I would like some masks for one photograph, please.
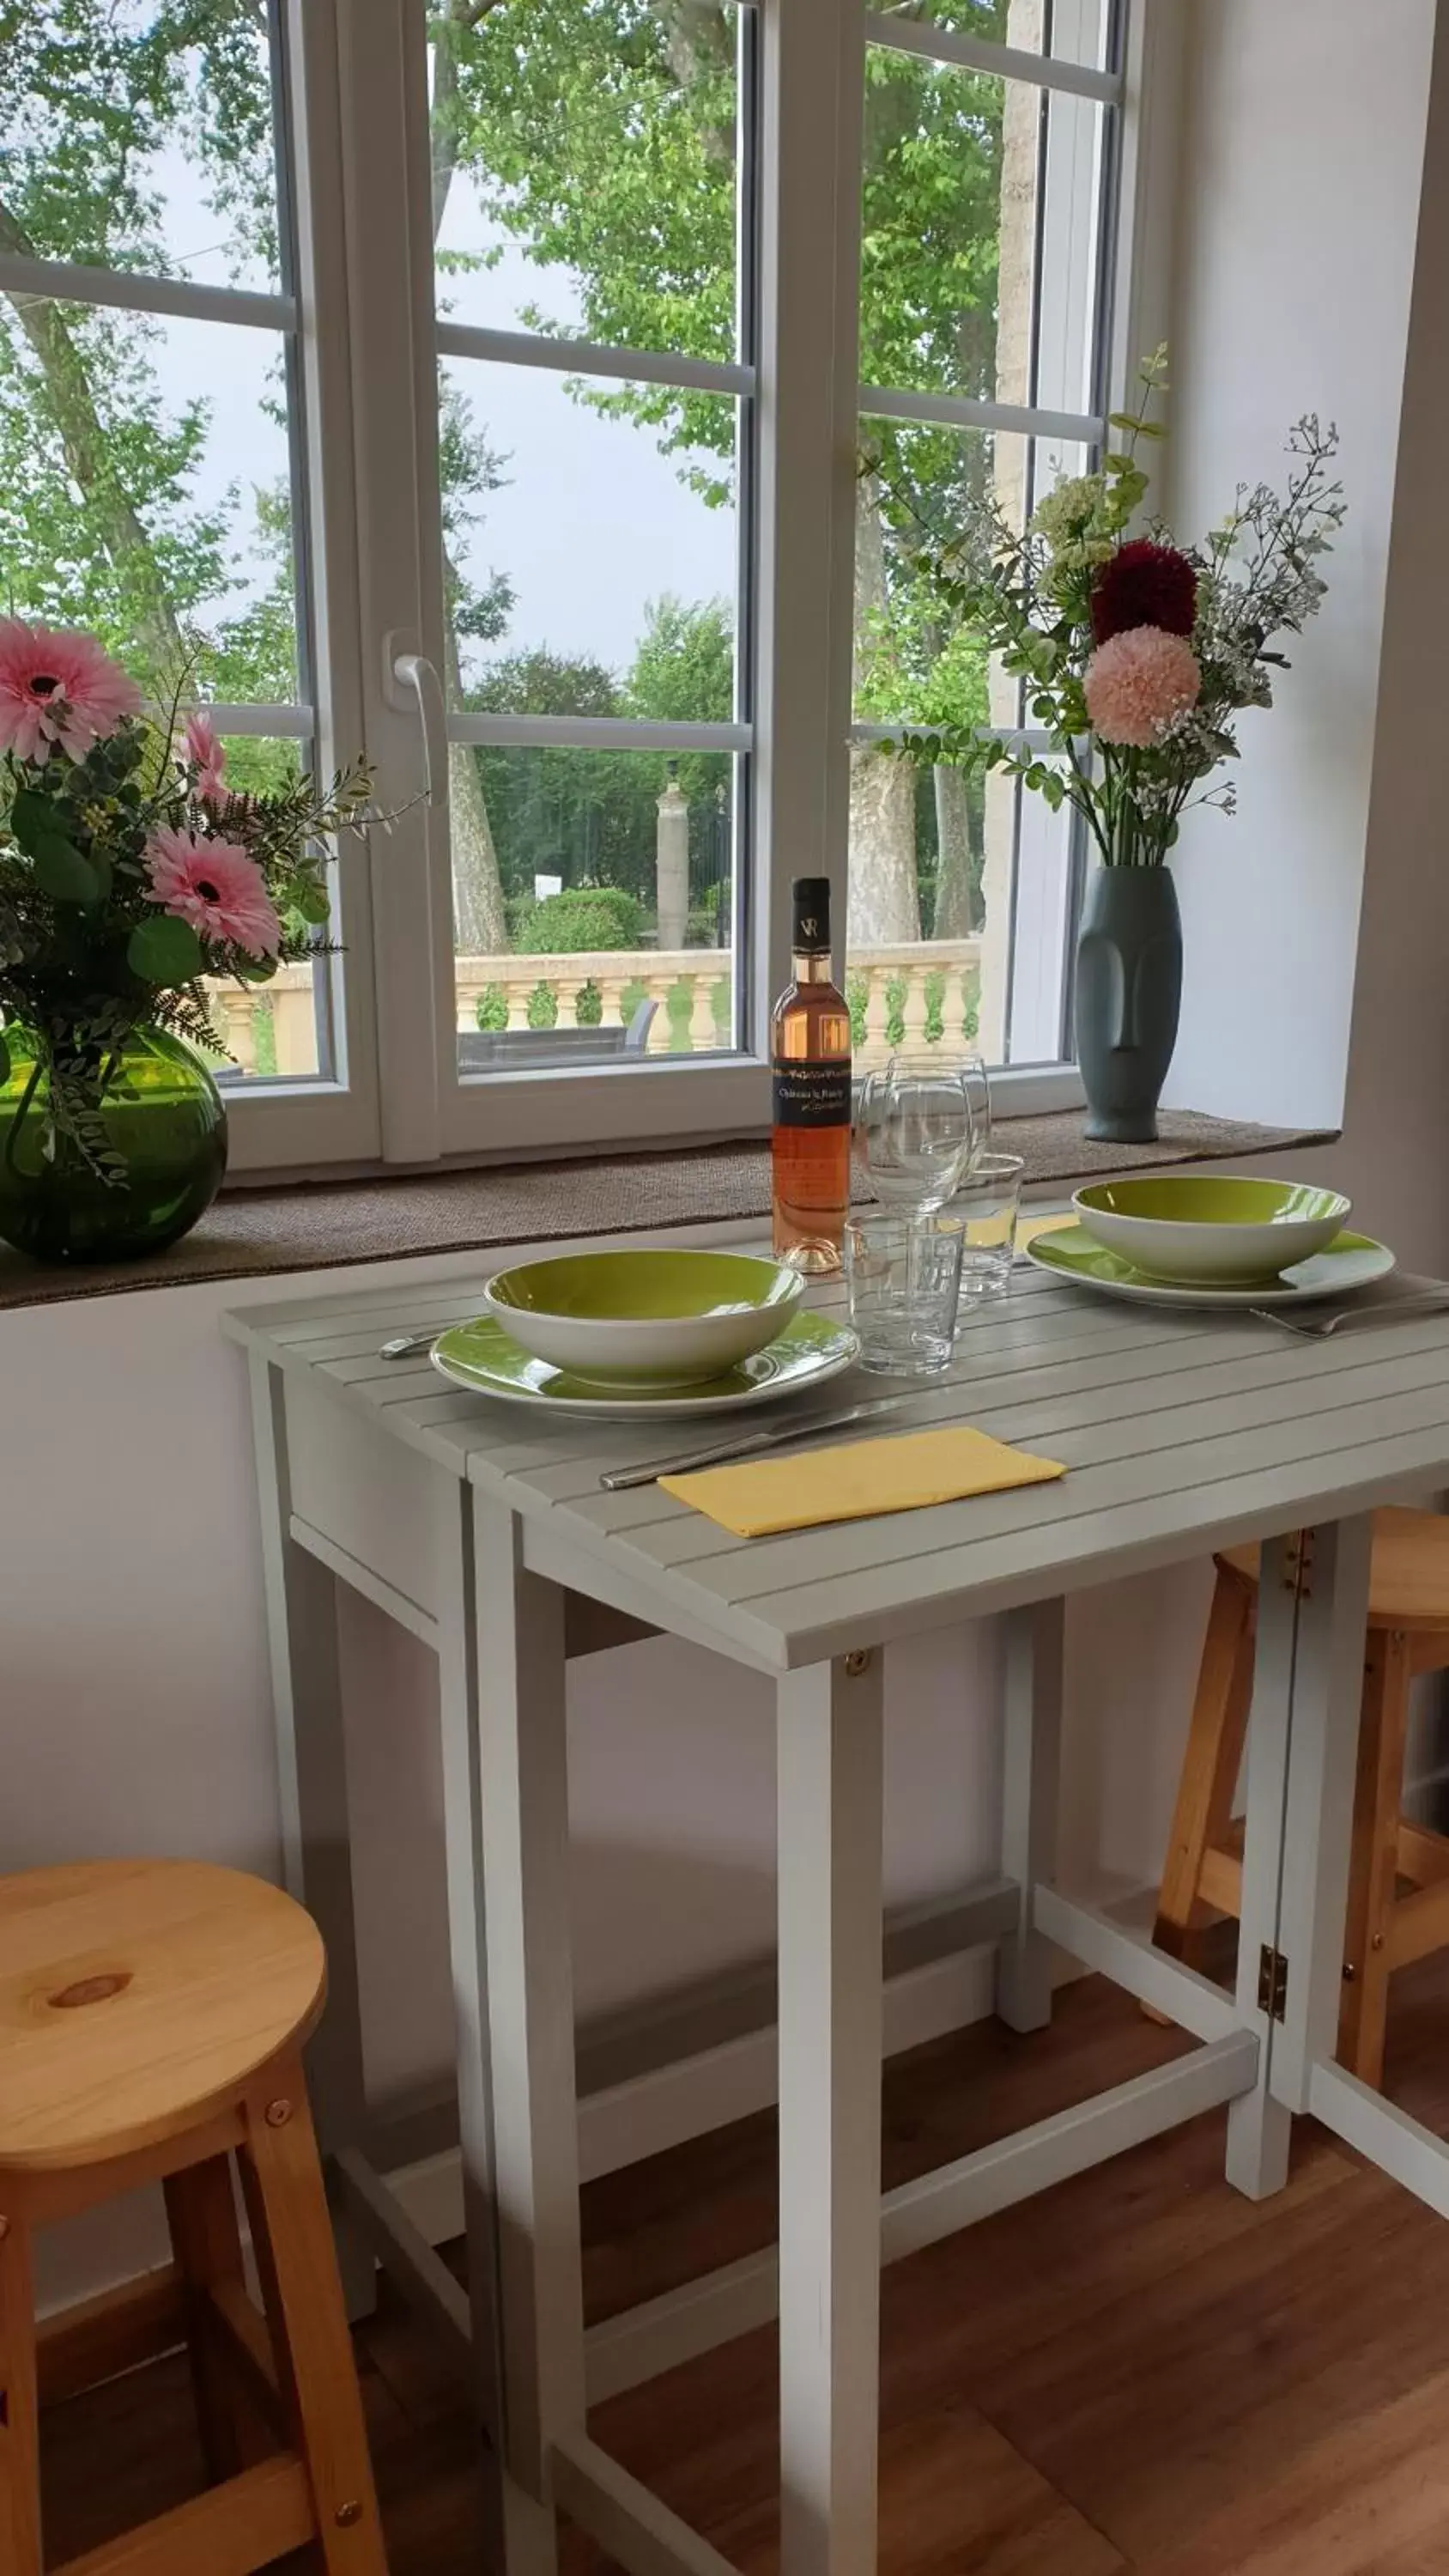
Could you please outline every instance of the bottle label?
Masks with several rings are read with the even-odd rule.
[[[813,1062],[776,1057],[773,1063],[773,1118],[776,1126],[795,1128],[840,1128],[850,1126],[852,1113],[850,1060]]]

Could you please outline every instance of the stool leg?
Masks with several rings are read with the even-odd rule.
[[[163,2186],[173,2251],[187,2288],[187,2341],[199,2430],[209,2476],[218,2483],[257,2463],[274,2446],[261,2439],[247,2407],[208,2293],[225,2283],[245,2297],[245,2272],[228,2156],[222,2155],[169,2176]]]
[[[1252,1588],[1228,1568],[1219,1568],[1166,1855],[1154,1929],[1154,1942],[1171,1955],[1187,1962],[1205,1915],[1198,1894],[1205,1850],[1225,1835],[1245,1740],[1252,1689]]]
[[[1344,1951],[1344,1983],[1339,2025],[1338,2059],[1362,2082],[1379,2089],[1382,2080],[1389,1982],[1389,1936],[1395,1899],[1398,1841],[1410,1673],[1405,1634],[1375,1630],[1369,1634],[1357,1762],[1353,1834]]]
[[[291,2398],[296,2445],[308,2470],[318,2521],[318,2543],[327,2576],[388,2576],[356,2372],[320,2165],[300,2060],[274,2064],[246,2103],[247,2138],[239,2162],[278,2360]]]
[[[18,2213],[0,2212],[0,2576],[42,2576],[34,2300],[28,2227]]]

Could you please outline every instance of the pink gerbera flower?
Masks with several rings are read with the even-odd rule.
[[[1102,742],[1148,749],[1160,741],[1171,721],[1196,705],[1201,689],[1201,670],[1195,654],[1185,637],[1144,625],[1116,635],[1098,647],[1087,663],[1083,683],[1090,722]]]
[[[216,733],[210,713],[198,708],[186,715],[185,728],[186,761],[196,772],[195,784],[197,793],[204,799],[219,807],[229,800],[229,793],[224,784],[225,751]]]
[[[241,948],[253,956],[276,956],[281,941],[281,925],[255,861],[239,844],[160,827],[146,844],[145,856],[153,897],[168,912],[188,922],[202,937]]]
[[[143,702],[139,688],[92,636],[78,631],[52,629],[11,618],[0,620],[0,750],[12,750],[23,760],[46,759],[51,746],[58,743],[72,759],[82,759],[95,740],[113,732],[123,717],[139,712]]]

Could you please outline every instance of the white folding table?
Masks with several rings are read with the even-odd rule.
[[[228,1319],[252,1367],[289,1880],[320,1920],[331,1955],[331,2005],[315,2045],[314,2084],[344,2219],[465,2344],[499,2473],[494,2490],[510,2576],[548,2576],[562,2509],[636,2576],[726,2576],[726,2562],[588,2437],[586,2405],[780,2315],[783,2576],[863,2576],[875,2566],[879,2266],[1225,2102],[1228,2180],[1257,2197],[1282,2186],[1292,2114],[1310,2111],[1408,2189],[1449,2216],[1449,2148],[1334,2065],[1372,1508],[1427,1498],[1449,1484],[1449,1316],[1376,1320],[1325,1342],[1300,1341],[1264,1322],[1093,1301],[1036,1273],[1017,1273],[1008,1300],[969,1313],[951,1374],[911,1401],[910,1423],[963,1420],[1067,1463],[1061,1482],[768,1540],[741,1542],[652,1487],[607,1496],[599,1472],[678,1449],[681,1427],[545,1423],[448,1387],[427,1365],[381,1361],[381,1341],[476,1311],[475,1280],[269,1306]],[[585,2332],[582,2309],[568,1880],[565,1658],[648,1630],[670,1631],[774,1679],[778,1720],[780,2245]],[[971,1928],[997,1948],[997,2010],[1020,2031],[1048,2022],[1052,1942],[1167,2014],[1201,2043],[1187,2055],[881,2197],[882,1655],[902,1636],[996,1613],[1007,1620],[1002,1878],[982,1893]],[[1306,1527],[1312,1548],[1265,1550],[1251,1729],[1238,1978],[1230,1996],[1054,1883],[1063,1600],[1073,1590]],[[335,1595],[350,1584],[436,1648],[441,1669],[448,1888],[469,2267],[467,2299],[393,2199],[384,2172],[402,2158],[371,2118],[363,2087]],[[1131,1638],[1122,1639],[1118,1684],[1133,1689]]]

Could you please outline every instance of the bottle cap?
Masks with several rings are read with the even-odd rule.
[[[830,921],[830,880],[825,877],[797,877],[792,885],[793,917],[792,946],[799,954],[828,954],[831,944]]]

